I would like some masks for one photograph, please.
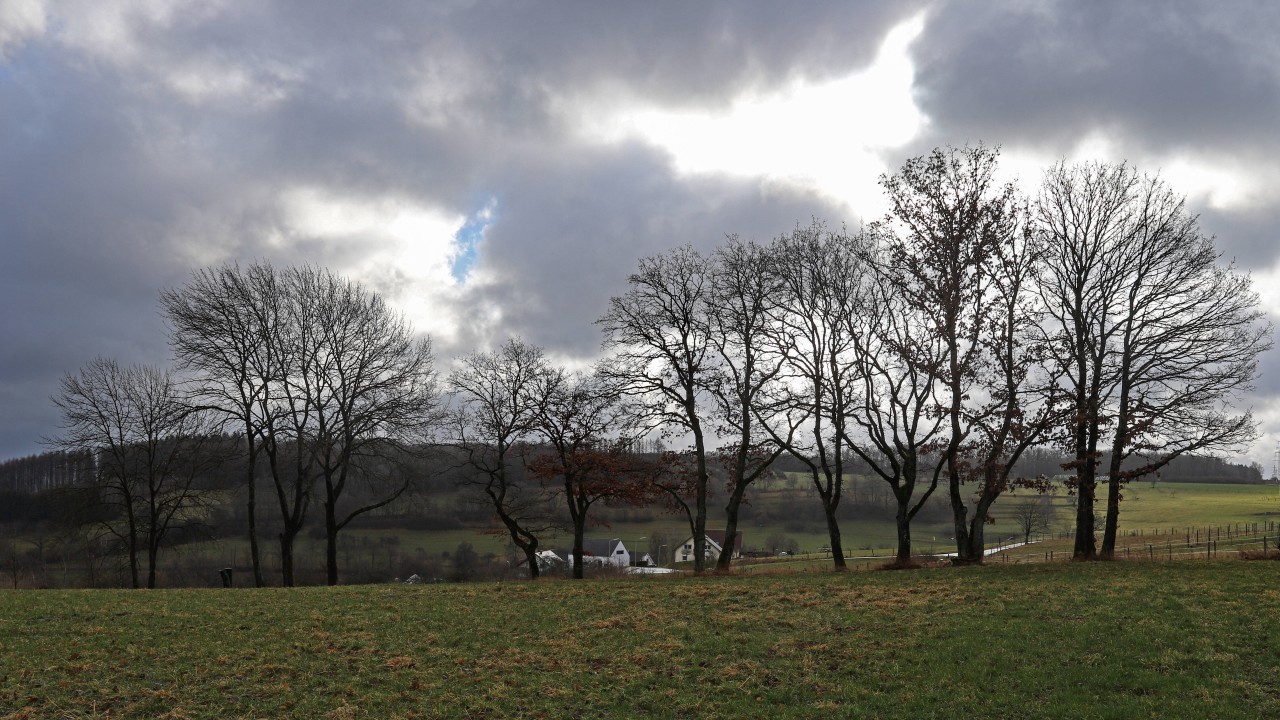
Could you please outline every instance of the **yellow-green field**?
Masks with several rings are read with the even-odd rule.
[[[841,574],[817,573],[757,576],[283,589],[0,592],[0,718],[268,718],[1140,718],[1265,718],[1280,714],[1280,561],[1232,561],[1146,563],[1060,563]]]

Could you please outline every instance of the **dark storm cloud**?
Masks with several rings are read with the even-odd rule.
[[[0,459],[28,451],[57,424],[49,401],[60,377],[100,354],[128,362],[168,362],[156,295],[202,264],[262,259],[348,267],[373,250],[368,239],[336,234],[310,238],[285,203],[293,190],[314,189],[318,197],[376,203],[389,198],[448,217],[468,217],[492,197],[499,213],[481,243],[472,283],[437,310],[462,317],[453,353],[516,332],[558,354],[591,356],[599,345],[594,322],[640,257],[686,243],[708,250],[729,233],[764,241],[814,216],[845,221],[828,201],[739,178],[678,175],[665,152],[636,140],[611,144],[585,139],[574,125],[585,108],[623,100],[670,109],[722,109],[745,91],[848,76],[872,61],[888,29],[928,7],[926,29],[913,45],[919,101],[930,120],[928,135],[901,154],[975,140],[1063,153],[1089,132],[1111,133],[1139,158],[1186,150],[1222,154],[1245,164],[1280,152],[1277,11],[1270,3],[772,2],[625,3],[407,2],[367,4],[268,1],[153,12],[147,4],[116,12],[106,1],[49,3],[44,32],[0,33],[0,332]],[[1263,268],[1276,249],[1277,203],[1203,213],[1202,224],[1243,267]]]
[[[1108,133],[1131,152],[1207,151],[1249,156],[1261,149],[1280,150],[1276,121],[1280,116],[1280,47],[1274,43],[1280,28],[1280,5],[1266,0],[1227,2],[1208,0],[1157,0],[1114,2],[1102,0],[998,3],[959,0],[935,6],[913,52],[917,62],[917,101],[941,134],[963,140],[983,138],[990,142],[1049,146],[1063,153],[1089,129]]]
[[[476,325],[463,335],[521,331],[558,352],[592,353],[598,341],[591,323],[640,255],[687,242],[708,246],[728,231],[766,238],[823,209],[820,202],[782,195],[763,196],[753,182],[678,178],[661,152],[636,145],[610,149],[581,144],[565,120],[580,99],[632,99],[669,107],[723,107],[740,92],[794,79],[844,76],[870,62],[886,30],[918,9],[911,3],[671,3],[667,4],[383,3],[371,7],[338,3],[258,2],[228,8],[139,6],[68,2],[47,5],[45,28],[6,34],[0,64],[0,229],[6,261],[0,265],[0,457],[35,451],[38,438],[53,432],[56,419],[48,400],[61,376],[100,354],[127,362],[166,363],[164,330],[154,302],[159,289],[180,284],[195,265],[232,260],[344,264],[361,254],[361,243],[303,236],[280,201],[291,188],[315,188],[324,196],[375,200],[390,196],[455,217],[475,212],[477,198],[497,197],[502,216],[480,248],[482,265],[504,282],[467,291],[465,307],[497,306],[506,309],[498,328]]]
[[[1280,252],[1280,204],[1272,204],[1253,207],[1235,208],[1228,210],[1206,208],[1199,213],[1200,229],[1215,238],[1215,244],[1226,261],[1234,261],[1238,267],[1246,271],[1266,270],[1273,265]]]
[[[684,179],[672,177],[667,156],[639,144],[587,150],[570,157],[525,159],[498,174],[505,180],[494,187],[501,204],[501,219],[488,231],[482,250],[482,268],[497,274],[496,283],[471,289],[459,303],[459,312],[491,302],[503,310],[499,327],[484,329],[499,334],[520,334],[530,341],[567,352],[589,356],[597,351],[601,336],[593,323],[605,310],[609,296],[625,292],[626,275],[634,271],[639,258],[689,243],[705,253],[723,241],[727,233],[763,243],[814,216],[832,217],[836,208],[817,199],[782,190],[765,193],[757,182],[719,177]],[[475,340],[463,338],[463,346]]]
[[[1248,192],[1217,208],[1204,197],[1189,197],[1189,210],[1199,214],[1202,231],[1214,236],[1225,259],[1266,279],[1280,263],[1280,163],[1280,54],[1280,4],[1264,0],[1171,0],[1003,2],[957,0],[931,6],[925,29],[911,47],[916,66],[915,100],[930,120],[927,132],[902,153],[920,154],[937,145],[984,142],[1003,145],[1007,151],[1029,150],[1052,158],[1066,156],[1091,137],[1104,137],[1119,156],[1145,172],[1160,173],[1179,160],[1211,164],[1236,175]],[[1280,351],[1274,350],[1260,358],[1261,377],[1248,403],[1259,409],[1280,402]],[[1280,424],[1262,427],[1269,443],[1280,439]],[[1169,179],[1175,193],[1193,192]]]

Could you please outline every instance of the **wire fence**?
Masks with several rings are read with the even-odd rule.
[[[1144,529],[1124,531],[1117,538],[1114,559],[1143,560],[1211,559],[1233,557],[1249,554],[1280,557],[1280,522],[1269,520],[1215,525]],[[1038,548],[1035,543],[998,551],[991,557],[992,562],[1012,563],[1027,562],[1049,562],[1072,559],[1071,550],[1060,551]],[[1069,533],[1057,537],[1066,541],[1074,537]]]

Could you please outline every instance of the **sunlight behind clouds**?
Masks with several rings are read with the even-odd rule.
[[[599,142],[616,142],[636,136],[670,151],[676,170],[683,174],[722,174],[761,178],[772,184],[790,185],[843,202],[867,218],[880,214],[884,207],[876,178],[889,169],[881,159],[883,150],[903,145],[918,135],[927,121],[914,104],[911,92],[914,69],[908,53],[911,42],[922,32],[925,17],[921,14],[895,28],[885,39],[873,64],[867,70],[836,80],[815,82],[799,79],[783,90],[740,97],[727,112],[679,112],[652,107],[636,106],[586,113],[582,123],[585,134]]]
[[[1027,193],[1034,194],[1045,170],[1061,160],[1071,164],[1099,161],[1112,163],[1127,162],[1143,173],[1157,175],[1176,193],[1187,198],[1191,206],[1219,210],[1238,210],[1274,201],[1274,189],[1280,178],[1274,170],[1264,167],[1244,167],[1229,157],[1219,156],[1210,157],[1204,153],[1183,152],[1157,156],[1135,157],[1125,152],[1125,148],[1101,131],[1096,130],[1085,135],[1063,156],[1055,156],[1044,149],[1006,148],[1001,154],[1000,173],[1002,180],[1016,180]]]
[[[291,227],[290,240],[296,243],[339,241],[347,248],[359,248],[328,262],[334,270],[351,277],[384,296],[391,304],[402,311],[418,331],[449,339],[457,333],[456,320],[451,313],[441,312],[441,306],[459,295],[462,288],[453,275],[453,263],[460,251],[456,238],[467,218],[460,216],[449,216],[402,199],[368,199],[345,197],[314,188],[298,188],[285,193],[284,204]]]

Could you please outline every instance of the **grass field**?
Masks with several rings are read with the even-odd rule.
[[[492,556],[487,576],[520,575],[518,553],[512,552],[505,534],[472,527],[433,531],[352,526],[341,535],[339,561],[342,582],[383,582],[417,573],[426,577],[447,576],[448,556],[462,543],[469,543],[480,556]],[[1153,531],[1168,536],[1170,530],[1280,520],[1280,495],[1274,485],[1162,484],[1137,483],[1125,488],[1121,514],[1121,548],[1130,545],[1145,553]],[[776,561],[769,566],[804,570],[829,567],[829,556],[815,552],[829,542],[812,489],[797,481],[794,488],[776,484],[753,491],[748,515],[741,524],[747,549],[763,549],[771,536],[783,535],[814,556]],[[214,541],[193,543],[166,550],[161,557],[160,586],[213,586],[219,584],[218,568],[234,567],[239,585],[250,581],[248,541],[237,535]],[[853,568],[874,567],[894,549],[894,529],[889,508],[883,508],[883,514],[845,519],[841,524],[845,551]],[[665,559],[670,559],[671,546],[689,536],[684,518],[652,511],[646,521],[613,519],[607,526],[590,527],[587,536],[600,539],[620,538],[632,549],[648,550],[653,542],[667,543]],[[954,551],[949,516],[943,493],[937,493],[932,512],[921,515],[913,524],[914,551],[922,555]],[[1061,491],[1050,497],[1052,520],[1040,537],[1048,541],[1016,553],[1020,562],[1071,548],[1060,539],[1070,536],[1074,518],[1073,498]],[[1021,538],[1012,510],[1019,504],[1039,501],[1034,492],[1003,496],[992,509],[996,522],[985,529],[989,547]],[[324,582],[324,540],[308,530],[299,537],[296,557],[301,584],[318,584]],[[27,569],[16,580],[21,587],[73,587],[89,584],[73,564],[59,563],[40,573]],[[267,583],[279,582],[277,543],[267,539],[262,545]],[[562,550],[571,542],[568,534],[541,537],[543,548]],[[708,521],[709,529],[723,528],[723,513],[717,500]],[[878,485],[861,478],[855,488],[864,502]],[[18,539],[18,550],[33,551],[35,544]],[[108,585],[123,581],[105,574],[100,582]]]
[[[1215,526],[1280,518],[1280,495],[1274,485],[1164,483],[1152,488],[1149,483],[1136,483],[1124,488],[1120,525],[1122,532],[1145,533],[1173,528]],[[886,508],[883,517],[846,520],[840,525],[847,556],[876,557],[892,554],[896,540],[891,510]],[[776,521],[745,520],[740,526],[748,547],[763,547],[767,538],[777,533],[794,539],[803,551],[814,551],[830,542],[824,525],[819,521],[781,523]],[[480,552],[502,552],[506,540],[502,535],[483,535],[472,529],[440,532],[400,532],[402,551],[450,552],[459,542],[471,542]],[[647,548],[647,537],[659,531],[678,543],[688,534],[686,521],[671,515],[658,515],[652,523],[618,522],[588,530],[591,537],[623,539],[630,548]],[[913,522],[914,549],[921,554],[954,551],[949,516],[945,510],[932,519]],[[1011,509],[1019,503],[1035,501],[1036,494],[1027,491],[1003,496],[992,509],[996,522],[985,529],[990,547],[1020,534]],[[754,510],[761,515],[776,507],[804,503],[817,507],[817,500],[805,485],[792,489],[756,490],[751,496]],[[1074,499],[1061,490],[1052,496],[1053,518],[1048,535],[1069,534],[1074,526]],[[716,506],[707,526],[713,529],[723,528],[722,514]],[[553,549],[569,543],[567,536],[546,539]],[[1098,513],[1105,512],[1105,486],[1101,486]],[[945,492],[936,493],[939,506],[945,506]],[[862,479],[862,488],[876,484]],[[397,531],[380,531],[374,536]]]
[[[768,717],[1001,718],[1262,718],[1280,714],[1280,562],[1204,562],[1050,564],[895,572],[457,585],[221,590],[0,592],[0,717],[164,717],[735,718]]]

